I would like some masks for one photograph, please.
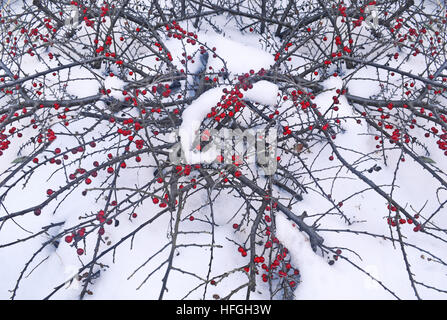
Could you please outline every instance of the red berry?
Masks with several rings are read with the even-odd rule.
[[[78,233],[79,236],[82,237],[85,235],[85,228],[83,228],[79,230]]]

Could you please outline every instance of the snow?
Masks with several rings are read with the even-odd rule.
[[[375,282],[365,274],[358,272],[353,272],[352,267],[341,263],[335,263],[332,267],[328,264],[325,258],[313,252],[305,235],[297,230],[283,214],[279,214],[276,219],[279,237],[284,245],[292,250],[292,254],[294,265],[298,266],[302,277],[300,284],[295,293],[297,300],[338,299],[388,299],[393,297],[391,295],[378,289]]]
[[[393,295],[383,289],[380,284],[343,259],[339,259],[332,267],[327,264],[330,257],[316,254],[310,248],[308,239],[281,214],[277,218],[278,238],[290,250],[293,260],[299,268],[303,279],[295,293],[297,299],[394,299]],[[344,256],[380,281],[401,299],[415,299],[405,268],[400,247],[396,242],[394,247],[392,241],[361,234],[357,235],[351,233],[326,231],[320,233],[325,239],[324,245],[334,248],[349,248],[353,252],[342,252]],[[386,200],[372,191],[343,202],[343,212],[356,223],[349,227],[339,218],[329,216],[319,220],[320,228],[330,230],[351,230],[381,235],[390,234],[385,220],[388,215]],[[394,194],[395,200],[405,204],[410,203],[417,211],[427,202],[426,207],[435,210],[439,204],[436,193],[438,187],[415,161],[409,159],[401,165],[397,178],[397,189]],[[360,152],[366,153],[374,148],[374,140],[370,137],[366,126],[356,124],[354,120],[348,121],[342,125],[346,128],[345,134],[339,135],[335,141],[343,157],[351,163],[359,163]],[[355,193],[369,187],[344,169],[340,174],[352,180],[337,179],[332,186],[332,179],[326,179],[334,174],[336,169],[315,173],[323,187],[331,191],[332,197],[336,203]],[[406,247],[413,273],[417,274],[418,281],[434,284],[447,283],[447,279],[442,265],[420,257],[427,254],[415,249]],[[400,153],[396,151],[387,153],[387,160],[392,167],[388,167],[380,160],[357,165],[365,170],[377,162],[383,169],[379,172],[374,172],[374,181],[378,186],[390,185],[393,175],[393,165],[400,161]],[[408,242],[426,250],[446,262],[447,254],[434,240],[423,240],[421,235],[412,231],[412,225],[403,225]],[[304,200],[295,205],[293,211],[299,213],[305,211],[310,215],[326,212],[331,209],[329,203],[321,201],[321,196],[316,193],[305,194]],[[324,112],[332,103],[331,99],[343,85],[342,78],[333,78],[323,83],[326,91],[318,95],[314,101]],[[311,162],[319,164],[315,171],[339,164],[336,159],[332,162],[326,159],[331,155],[330,148],[326,148],[322,153],[308,153]],[[375,90],[358,82],[350,82],[352,91],[367,98]],[[447,172],[447,164],[443,159],[444,155],[434,149],[429,152],[443,172]],[[353,116],[353,110],[345,98],[341,96],[339,116]],[[419,288],[425,299],[445,299],[444,294],[431,290]],[[311,224],[312,218],[306,218],[306,223]],[[445,201],[445,197],[440,196],[439,202]],[[389,187],[381,187],[388,191]],[[372,154],[373,159],[378,156]]]
[[[202,121],[214,106],[219,102],[223,92],[222,93],[223,88],[220,87],[209,90],[196,99],[195,99],[193,103],[187,107],[182,116],[182,123],[179,129],[179,136],[181,140],[181,145],[185,155],[186,162],[190,164],[199,163],[210,163],[216,160],[216,158],[220,152],[214,146],[209,150],[205,152],[195,153],[192,144],[197,134],[197,132],[200,127]],[[228,86],[227,89],[231,89]]]
[[[316,142],[300,156],[312,170],[319,184],[336,202],[343,201],[343,213],[353,222],[350,226],[337,214],[323,214],[337,211],[313,184],[302,201],[290,204],[293,212],[299,214],[306,211],[309,216],[303,220],[310,225],[317,220],[326,247],[343,250],[341,256],[333,265],[328,265],[333,255],[311,250],[308,237],[279,211],[275,217],[278,239],[289,250],[293,265],[300,269],[301,279],[295,291],[295,299],[395,299],[393,295],[355,266],[365,270],[401,299],[415,299],[405,268],[399,243],[389,239],[390,233],[386,220],[388,213],[386,200],[370,189],[354,196],[358,191],[370,188],[341,165],[337,157],[332,162],[328,159],[332,152],[330,146]],[[225,33],[219,34],[210,27],[197,30],[198,39],[206,46],[210,58],[204,68],[216,71],[225,68],[229,77],[195,99],[183,112],[178,133],[186,164],[212,163],[220,151],[213,148],[205,152],[195,152],[193,141],[208,113],[220,101],[224,89],[231,89],[237,75],[269,68],[274,62],[273,54],[264,46],[262,37],[240,32],[235,24],[219,22],[225,26]],[[223,297],[237,285],[247,280],[246,274],[240,268],[247,265],[247,259],[237,254],[237,243],[244,241],[251,231],[236,217],[245,207],[243,199],[226,189],[219,194],[211,191],[213,216],[210,206],[204,206],[208,199],[206,194],[197,192],[192,194],[181,215],[182,225],[179,243],[210,244],[209,221],[213,220],[215,224],[212,279],[227,270],[235,270],[220,280],[217,286],[209,286],[206,294],[199,290],[189,293],[187,299],[211,299],[214,294]],[[86,299],[157,299],[166,267],[162,267],[145,282],[150,272],[164,262],[169,254],[170,246],[151,258],[168,243],[174,214],[159,217],[100,261],[107,266],[101,269],[101,275],[91,287],[93,294]],[[0,299],[8,299],[25,264],[50,236],[69,230],[81,221],[80,217],[98,212],[106,203],[105,198],[82,197],[80,187],[67,197],[54,214],[61,197],[52,202],[39,217],[29,214],[0,224],[0,246],[27,237],[52,223],[62,223],[37,238],[0,249]],[[376,152],[373,132],[363,123],[357,124],[353,117],[356,113],[345,97],[340,95],[339,116],[345,131],[334,140],[342,156],[359,170],[366,170],[376,163],[383,169],[368,176],[387,193],[394,178],[394,169],[401,156],[399,150],[386,150],[387,167],[381,154]],[[93,257],[94,237],[87,237],[86,255],[79,258],[74,249],[61,241],[60,246],[47,245],[25,271],[16,296],[20,299],[37,299],[45,297],[53,288],[69,279]],[[409,158],[400,165],[393,197],[409,209],[433,211],[447,198],[447,192],[416,162]],[[433,239],[412,231],[412,225],[402,225],[406,242],[412,245],[405,248],[416,280],[447,290],[447,277],[444,265],[435,260],[447,261],[447,250]],[[338,78],[333,77],[322,83],[324,90],[312,100],[323,114],[330,109],[337,89],[347,88],[351,94],[367,98],[387,94],[390,99],[399,93],[381,92],[380,82],[388,78],[388,73],[368,66],[355,70],[348,70]],[[48,85],[69,80],[65,91],[71,96],[80,98],[97,94],[103,88],[111,90],[110,96],[124,102],[123,91],[127,84],[124,77],[112,76],[102,68],[94,71],[84,65],[58,73],[58,77],[47,76]],[[1,204],[0,216],[22,209],[25,202],[27,206],[37,205],[46,199],[45,191],[49,188],[57,189],[67,183],[66,171],[60,170],[52,176],[53,168],[42,167],[35,171],[25,186],[16,185]],[[290,113],[282,125],[301,126],[303,120],[294,110],[290,101],[280,101],[278,85],[262,79],[253,84],[253,88],[243,92],[243,99],[264,106],[266,112],[283,111]],[[110,248],[158,212],[160,208],[148,199],[137,205],[138,218],[132,219],[122,215],[119,227],[107,226],[105,235],[111,244],[103,244],[102,249]],[[176,266],[206,277],[211,249],[196,246],[176,248]],[[169,38],[166,43],[174,58],[173,63],[188,74],[187,83],[191,84],[193,74],[200,69],[198,48]],[[154,177],[153,160],[143,156],[142,165],[129,160],[129,173],[118,176],[118,185],[130,188],[140,187]],[[186,296],[185,288],[193,288],[202,282],[181,272],[172,271],[166,299],[178,299]],[[29,146],[19,150],[18,144],[12,144],[0,160],[1,180],[7,175],[12,162],[19,156],[28,156],[33,149]],[[390,66],[421,74],[425,65],[422,57],[411,57],[409,61],[392,61]],[[58,299],[77,299],[83,284],[75,279],[51,298]],[[73,171],[80,167],[91,168],[94,160],[101,160],[104,155],[99,153],[82,160],[73,155],[66,163],[68,169]],[[447,172],[447,162],[434,143],[427,146],[427,151],[441,172]],[[28,55],[22,63],[26,73],[46,70],[46,65]],[[50,148],[76,145],[76,139],[61,134]],[[445,294],[418,286],[421,296],[427,299],[445,299]],[[258,286],[253,298],[268,299],[268,286],[257,278]],[[96,120],[79,120],[71,128],[72,132],[82,132]],[[151,57],[141,59],[143,68],[155,70],[162,65]],[[274,195],[286,204],[291,195],[274,187]],[[95,129],[97,133],[117,129],[111,124],[100,123]],[[306,58],[299,58],[288,65],[303,70]],[[197,61],[181,64],[183,49]],[[439,214],[433,222],[445,226],[445,215]],[[242,229],[235,233],[232,223],[241,223]],[[58,98],[58,91],[46,93],[48,98]],[[302,183],[310,185],[311,178],[303,174]],[[231,298],[244,299],[246,294],[241,291]],[[124,198],[126,191],[116,191],[116,198]],[[100,170],[98,180],[103,181],[108,175]],[[106,140],[102,145],[106,151],[113,144]],[[70,133],[64,126],[55,126],[61,132]],[[35,134],[29,127],[23,136]],[[56,62],[47,60],[49,67],[57,66]],[[415,132],[422,137],[424,132],[416,127]],[[292,167],[302,170],[299,163],[292,163]],[[96,137],[92,131],[84,139]],[[194,222],[189,223],[189,215],[195,216]],[[252,115],[246,107],[244,117]],[[262,178],[257,183],[262,186],[266,181]],[[101,187],[100,183],[93,182],[92,187]],[[114,67],[110,70],[118,74],[120,70]],[[287,156],[282,154],[282,161],[288,161]],[[240,192],[251,191],[241,187]],[[336,71],[333,65],[328,72]]]
[[[276,104],[279,91],[279,87],[275,84],[265,80],[261,80],[253,84],[253,88],[243,92],[244,96],[242,99],[247,100],[264,105],[274,106]]]
[[[254,70],[256,71],[262,68],[268,69],[274,62],[274,57],[265,50],[260,47],[260,39],[258,36],[243,34],[243,41],[240,41],[241,37],[241,33],[235,28],[228,25],[224,34],[219,34],[210,29],[197,31],[199,41],[205,45],[209,54],[209,61],[207,67],[217,71],[224,67],[230,74],[239,74]],[[183,46],[176,40],[169,40],[165,43],[171,52],[183,52]],[[195,63],[188,61],[187,67],[189,72],[193,73],[199,68],[197,62],[199,60],[198,53],[195,57]],[[186,53],[192,55],[197,48],[189,44],[185,44]],[[182,57],[178,55],[179,60],[172,62],[180,68],[185,67],[179,62]],[[217,57],[212,57],[214,53]]]
[[[111,93],[108,95],[120,101],[124,101],[125,97],[123,94],[124,87],[125,89],[126,82],[115,76],[107,76],[104,81],[104,86],[105,90],[111,90]]]

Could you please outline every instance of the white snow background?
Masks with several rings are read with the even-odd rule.
[[[323,178],[338,171],[338,160],[329,161],[330,148],[326,147],[322,153],[313,153],[322,145],[314,145],[306,155],[306,162],[310,164],[318,157],[314,165],[322,187],[331,191],[332,198],[343,202],[343,210],[355,223],[349,227],[338,217],[327,216],[318,222],[326,245],[337,248],[349,248],[359,255],[346,250],[342,253],[402,299],[415,299],[399,246],[379,236],[389,234],[389,228],[386,222],[387,212],[385,200],[372,191],[344,200],[357,191],[368,187],[343,168],[339,174],[345,178],[334,181]],[[307,237],[282,214],[277,212],[278,239],[289,249],[294,265],[300,270],[301,280],[295,292],[296,299],[393,299],[392,295],[355,266],[342,259],[330,266],[326,258],[311,250]],[[133,275],[133,271],[167,243],[169,219],[163,216],[115,251],[100,260],[108,266],[91,287],[94,294],[86,299],[157,299],[163,272],[156,273],[140,287],[148,273],[166,259],[167,250],[151,260]],[[17,295],[18,299],[37,299],[45,297],[53,288],[74,275],[85,257],[79,258],[74,250],[61,241],[59,247],[47,246],[24,274]],[[228,24],[223,35],[210,30],[197,32],[200,39],[210,47],[216,47],[216,51],[227,63],[228,70],[234,75],[262,68],[268,69],[274,62],[273,55],[265,50],[258,36],[240,32]],[[0,245],[26,237],[52,222],[65,221],[64,227],[78,222],[78,217],[85,212],[94,212],[102,207],[88,197],[82,197],[78,188],[63,204],[55,216],[51,210],[58,204],[54,202],[38,217],[29,214],[0,225]],[[436,197],[437,186],[411,159],[407,159],[398,172],[395,199],[419,209],[427,202],[426,209],[434,210],[438,204]],[[214,214],[216,221],[216,242],[224,247],[216,249],[214,260],[215,273],[246,264],[247,260],[236,254],[233,246],[227,245],[226,235],[233,232],[231,219],[242,203],[229,195],[224,195],[214,201]],[[44,234],[29,241],[0,249],[0,299],[8,299],[23,267],[48,236]],[[63,171],[51,176],[51,169],[37,171],[24,189],[17,186],[2,205],[0,214],[21,209],[22,203],[37,204],[46,198],[45,190],[63,185],[65,181]],[[93,79],[91,72],[80,67],[75,70],[80,80],[71,83],[66,91],[74,96],[83,97],[97,93],[101,84],[111,89],[115,98],[122,99],[121,91],[125,86],[124,81],[100,73]],[[418,250],[408,247],[408,256],[418,281],[438,286],[447,290],[447,273],[444,266],[429,259]],[[334,141],[337,145],[367,153],[374,149],[376,144],[364,123],[358,124],[353,120],[342,123],[346,131]],[[194,130],[212,106],[218,101],[222,88],[218,87],[207,92],[188,107],[183,117],[182,129],[189,131]],[[208,266],[201,257],[204,251],[200,248],[179,249],[176,263],[188,270],[204,274]],[[296,213],[307,212],[310,216],[326,212],[332,208],[316,193],[310,192],[291,209]],[[405,224],[403,228],[408,242],[418,246],[446,261],[447,251],[436,242],[411,231],[411,226]],[[185,297],[184,289],[196,286],[199,280],[180,273],[172,273],[165,298],[172,299]],[[360,79],[371,71],[366,67],[354,74],[348,86],[351,93],[367,97],[380,91],[377,83]],[[316,96],[315,101],[323,113],[331,104],[335,90],[343,87],[343,76],[324,82],[326,91]],[[267,105],[276,103],[277,89],[265,83],[247,93],[247,98]],[[393,166],[401,157],[397,152],[388,152],[389,168],[381,162],[382,170],[374,173],[374,181],[379,185],[390,185],[393,178]],[[120,228],[106,229],[106,234],[113,244],[139,226],[139,218],[133,219],[120,219]],[[121,185],[134,186],[153,176],[152,170],[135,167],[119,178]],[[246,276],[241,273],[235,273],[214,287],[210,287],[205,298],[211,299],[214,294],[224,295]],[[80,283],[73,281],[51,298],[58,299],[76,299],[80,291]],[[17,147],[13,144],[1,158],[0,173],[5,172],[17,156]],[[152,217],[159,208],[149,202],[145,202],[138,210],[139,216]],[[446,299],[445,294],[419,286],[421,297],[428,299]],[[183,49],[174,39],[166,42],[174,58],[174,63],[178,63]],[[447,163],[442,153],[430,148],[431,157],[443,171],[447,171]],[[30,58],[22,63],[28,72],[44,69],[36,59]],[[339,115],[353,116],[353,109],[342,95]],[[204,198],[199,193],[184,210],[190,212],[202,205]],[[268,298],[267,286],[258,279],[258,288],[253,298]],[[359,154],[342,150],[342,154],[351,164],[359,160]],[[202,234],[190,239],[185,237],[186,242],[205,243],[210,240]],[[424,65],[415,58],[402,65],[414,69]],[[208,65],[217,70],[223,66],[219,59],[211,59]],[[436,218],[436,223],[444,226],[447,222],[445,211]],[[200,219],[189,224],[191,230],[202,230]],[[379,237],[343,232],[347,229],[375,234]],[[63,148],[67,138],[59,137],[53,146]],[[287,125],[297,124],[301,119],[290,116]],[[186,298],[203,298],[200,292],[195,292]],[[243,299],[246,293],[242,290],[232,298]],[[86,253],[90,255],[94,243],[88,243]],[[78,122],[73,130],[82,130],[83,122]],[[102,123],[96,130],[106,129],[107,125]],[[447,199],[447,192],[443,192],[441,201]],[[276,196],[281,197],[281,190],[275,189]],[[333,170],[318,170],[332,166]],[[146,59],[148,64],[157,62]],[[184,139],[186,145],[190,145],[189,140]],[[56,228],[48,234],[57,233]],[[280,108],[288,107],[286,102]]]

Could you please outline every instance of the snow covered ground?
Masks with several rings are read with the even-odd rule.
[[[342,250],[334,264],[332,255],[312,251],[307,235],[282,213],[277,211],[275,222],[279,242],[288,249],[291,262],[301,275],[294,292],[297,299],[415,299],[396,232],[390,234],[388,202],[342,165],[325,141],[316,141],[301,153],[301,158],[312,171],[319,186],[305,172],[300,178],[301,184],[308,187],[302,201],[292,202],[290,209],[298,215],[307,212],[306,224],[316,222],[325,246]],[[80,255],[61,238],[59,243],[42,246],[48,239],[86,220],[86,214],[95,214],[107,204],[105,197],[81,196],[84,188],[100,188],[109,175],[105,170],[98,170],[98,176],[91,185],[73,189],[48,204],[40,215],[26,214],[0,222],[0,299],[10,299],[19,278],[15,299],[39,299],[47,297],[56,286],[65,285],[50,298],[55,299],[78,299],[83,283],[76,278],[68,282],[93,256],[97,238],[93,236],[82,239],[86,254]],[[247,238],[251,231],[248,226],[235,231],[233,225],[242,223],[237,214],[245,202],[228,189],[217,194],[202,192],[192,193],[181,214],[180,233],[175,241],[194,246],[179,246],[175,251],[175,266],[189,272],[171,271],[164,299],[215,299],[216,295],[223,297],[248,278],[242,267],[249,263],[250,255],[245,257],[238,253],[236,243]],[[170,214],[156,216],[160,208],[148,198],[119,217],[119,226],[106,226],[100,253],[123,241],[117,248],[104,254],[95,268],[97,273],[86,299],[157,299],[163,282],[174,220]],[[363,173],[375,165],[382,169],[365,174],[389,194],[394,183],[393,198],[410,211],[434,212],[447,198],[447,192],[413,159],[407,158],[402,162],[400,149],[387,149],[384,164],[382,150],[376,151],[375,134],[365,122],[357,123],[358,113],[342,94],[337,111],[327,111],[339,114],[344,131],[333,141],[343,158]],[[190,25],[188,30],[197,33],[199,39],[218,54],[218,58],[210,58],[205,67],[217,70],[225,67],[231,78],[250,71],[269,70],[275,62],[272,48],[266,48],[262,38],[254,33],[240,31],[233,25],[217,18],[225,32],[219,34],[210,27],[196,30]],[[445,242],[413,230],[414,225],[406,223],[400,226],[406,245],[406,255],[416,280],[447,291],[447,253]],[[1,203],[0,217],[41,203],[47,199],[47,189],[57,190],[67,184],[67,172],[50,165],[37,166],[29,180],[24,180],[13,186]],[[58,82],[70,78],[64,96],[70,95],[74,99],[96,95],[102,87],[111,90],[110,97],[124,101],[123,90],[128,84],[103,67],[97,70],[78,66],[50,81]],[[337,91],[347,87],[350,94],[368,98],[381,92],[380,82],[374,79],[376,68],[364,67],[356,71],[349,70],[320,84],[325,88],[312,99],[323,114],[331,107]],[[232,88],[226,83],[209,90],[188,105],[183,114],[179,133],[184,151],[192,145],[193,133],[220,99],[223,87]],[[279,125],[300,129],[302,118],[290,111],[291,101],[282,101],[276,84],[263,80],[244,93],[244,99],[263,105],[271,112],[278,111],[287,115]],[[127,168],[117,179],[118,190],[114,196],[119,199],[130,193],[130,189],[144,186],[154,176],[153,159],[145,154],[141,162],[127,161]],[[33,151],[31,144],[20,149],[20,143],[12,143],[0,158],[0,181],[11,173],[13,161]],[[73,171],[79,168],[92,168],[94,161],[104,161],[105,152],[93,153],[94,149],[86,146],[91,155],[82,159],[83,152],[72,154],[64,163]],[[182,53],[193,54],[193,47],[172,39],[165,39],[175,65],[181,68]],[[59,124],[52,124],[56,133],[81,132],[95,123],[95,119],[78,119],[68,129]],[[433,144],[427,144],[427,153],[441,173],[447,172],[447,162],[443,153]],[[423,58],[414,57],[407,61],[395,61],[392,65],[416,73],[424,68]],[[43,71],[47,68],[37,57],[29,57],[20,64],[25,72]],[[60,134],[50,147],[65,150],[78,142],[73,136]],[[256,291],[250,296],[254,299],[269,299],[269,287],[258,274]],[[420,297],[426,299],[446,299],[446,293],[418,285]],[[93,139],[114,128],[112,123],[100,122],[83,139]],[[210,279],[234,269],[203,293],[204,281],[208,274],[210,254],[213,258]],[[293,160],[294,156],[280,149],[281,162],[304,171],[300,163]],[[273,195],[287,204],[291,194],[274,186]],[[444,230],[447,221],[445,209],[431,222]],[[337,203],[342,202],[343,219],[322,193],[321,188]],[[198,156],[190,152],[187,156],[187,164],[200,163]],[[213,237],[214,248],[210,251],[210,219],[214,220]],[[246,291],[242,290],[233,295],[231,299],[245,299]],[[294,59],[288,66],[300,68],[304,60]],[[141,61],[156,68],[157,62],[150,57]],[[45,97],[57,99],[60,92],[48,92]],[[114,145],[115,141],[101,141],[101,148]],[[23,132],[24,137],[33,135],[32,127]],[[26,238],[40,232],[38,236],[9,245],[17,240]],[[0,189],[2,194],[16,178]],[[216,154],[205,155],[205,159],[215,159]],[[206,205],[208,197],[213,198],[212,206]],[[265,178],[261,177],[257,183],[264,186]],[[42,227],[56,224],[42,233]],[[376,75],[386,79],[388,72]],[[138,227],[143,229],[128,238]],[[189,76],[184,85],[195,80]],[[416,127],[421,138],[425,133]],[[56,66],[56,62],[48,60],[50,66]],[[128,111],[135,117],[139,114],[135,111]],[[198,285],[202,290],[190,291]],[[132,219],[131,212],[139,215]]]

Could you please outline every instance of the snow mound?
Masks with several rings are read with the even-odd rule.
[[[108,76],[104,81],[104,84],[105,90],[111,90],[110,94],[108,95],[110,96],[121,101],[124,101],[124,97],[123,93],[122,93],[126,84],[127,83],[117,77],[112,77]]]
[[[185,159],[188,164],[203,163],[210,163],[216,160],[217,157],[221,151],[212,146],[206,151],[202,152],[194,152],[194,147],[192,144],[196,137],[202,121],[210,111],[212,107],[216,106],[223,94],[223,89],[231,90],[230,86],[220,86],[209,90],[200,96],[183,112],[182,119],[182,123],[179,129],[179,135],[181,139],[181,146],[184,153]],[[267,81],[263,80],[253,83],[253,88],[243,92],[243,100],[247,100],[253,102],[265,105],[275,105],[277,100],[279,89],[277,85]]]

